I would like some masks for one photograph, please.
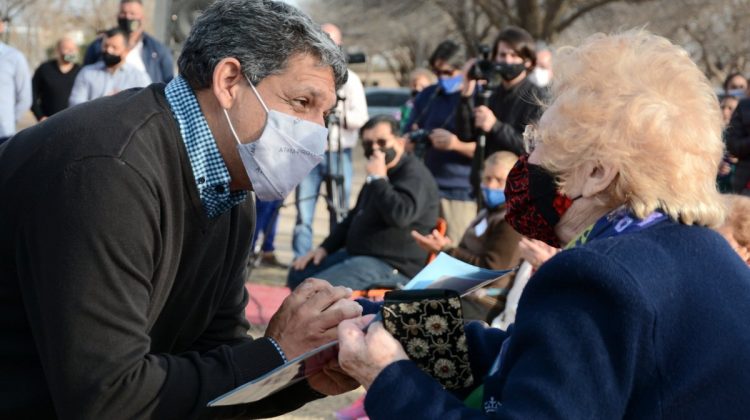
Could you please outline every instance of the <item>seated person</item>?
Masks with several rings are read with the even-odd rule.
[[[481,182],[485,208],[480,211],[465,231],[458,246],[451,247],[452,239],[435,230],[427,235],[423,235],[416,231],[412,231],[411,235],[420,247],[426,251],[435,253],[443,251],[458,259],[479,267],[498,270],[510,268],[518,264],[517,244],[522,237],[505,222],[505,198],[504,191],[507,175],[518,159],[514,153],[504,151],[494,153],[486,160]]]
[[[334,285],[348,286],[353,289],[365,289],[373,285],[395,285],[406,282],[419,271],[428,255],[409,237],[411,230],[426,233],[433,228],[437,220],[439,200],[437,186],[431,174],[421,162],[410,154],[404,154],[405,140],[397,136],[399,126],[397,120],[387,115],[379,115],[370,119],[359,131],[367,160],[367,179],[358,197],[356,205],[343,221],[337,225],[320,246],[294,261],[288,276],[287,285],[293,289],[305,279],[312,276],[327,280]]]
[[[442,251],[458,259],[479,267],[498,270],[511,268],[519,264],[518,242],[523,237],[505,222],[505,198],[504,191],[507,175],[518,159],[516,155],[507,151],[501,151],[492,154],[485,162],[481,183],[484,207],[468,226],[457,246],[451,247],[453,240],[434,229],[429,235],[423,235],[416,231],[412,231],[412,236],[419,246],[429,252],[436,253]],[[501,292],[497,294],[489,293],[484,289],[479,290],[463,299],[464,318],[491,320],[504,310],[507,293],[514,284],[515,275],[504,276],[486,287]]]
[[[723,236],[742,259],[750,266],[750,197],[732,194],[723,195],[727,211],[726,218],[723,225],[715,229]]]

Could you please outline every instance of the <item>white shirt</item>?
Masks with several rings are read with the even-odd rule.
[[[32,101],[31,76],[27,61],[21,52],[0,41],[0,137],[7,137],[13,135],[16,130],[15,124],[30,108]]]
[[[347,127],[341,130],[341,137],[342,149],[351,148],[355,146],[359,135],[359,130],[367,121],[369,117],[364,89],[360,79],[354,71],[348,70],[348,80],[336,94],[345,99],[338,103],[334,111],[340,120],[342,127]],[[332,126],[328,128],[333,152],[338,150],[338,133],[339,131],[337,126]]]
[[[126,63],[137,69],[142,71],[148,75],[143,58],[143,43],[142,38],[131,50],[126,57]],[[149,75],[149,84],[152,82]]]
[[[114,94],[122,90],[138,87],[144,87],[150,84],[150,79],[145,71],[141,71],[133,67],[126,62],[112,74],[108,71],[103,61],[101,61],[85,66],[81,69],[76,77],[69,100],[70,107],[90,100],[105,96]]]

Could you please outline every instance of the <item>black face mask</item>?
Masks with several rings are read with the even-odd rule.
[[[385,155],[385,164],[389,164],[395,159],[396,155],[396,150],[392,147],[382,150]],[[364,143],[363,145],[365,158],[369,160],[369,159],[374,153],[374,148],[372,143]]]
[[[138,30],[141,26],[141,20],[133,19],[122,18],[118,18],[118,27],[124,31],[129,34]]]
[[[115,66],[121,62],[121,56],[117,55],[110,54],[106,52],[102,54],[102,58],[104,62],[107,67],[111,67]]]
[[[523,63],[512,64],[506,63],[498,63],[496,67],[499,74],[505,81],[509,81],[514,79],[520,75],[526,68]]]

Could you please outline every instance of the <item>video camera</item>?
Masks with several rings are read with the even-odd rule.
[[[413,154],[420,159],[424,158],[428,145],[430,144],[429,137],[431,130],[425,129],[419,129],[406,133],[405,136],[414,146]]]
[[[491,48],[487,45],[483,44],[478,47],[480,54],[473,66],[469,70],[467,75],[469,80],[483,80],[487,82],[487,88],[492,89],[500,85],[502,80],[501,73],[502,64],[496,62],[490,59]]]
[[[359,52],[357,53],[346,53],[347,64],[356,64],[365,63],[366,61],[366,57],[365,53]]]

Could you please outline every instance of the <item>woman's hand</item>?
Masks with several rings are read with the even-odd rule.
[[[560,251],[560,249],[552,247],[541,241],[524,237],[523,236],[518,245],[519,252],[521,259],[522,259],[528,262],[533,266],[534,270],[538,269],[541,265]]]
[[[364,317],[341,322],[338,327],[339,349],[339,364],[345,372],[356,380],[367,389],[383,369],[390,364],[396,361],[409,359],[400,343],[391,336],[378,321],[369,326],[367,333],[363,332],[363,328],[373,319],[374,315],[369,315]]]

